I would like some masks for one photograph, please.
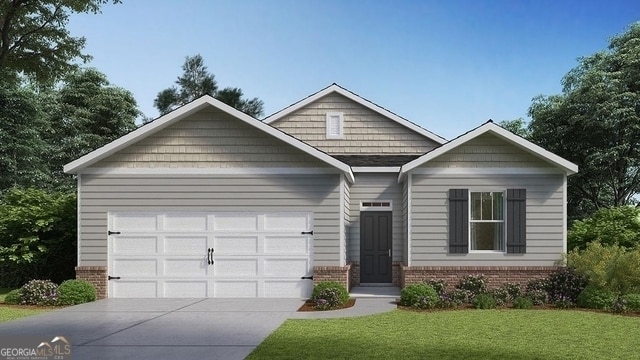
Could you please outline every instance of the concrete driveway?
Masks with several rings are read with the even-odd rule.
[[[108,299],[67,308],[6,323],[0,323],[0,336],[27,335],[64,336],[73,344],[73,359],[155,359],[243,359],[302,305],[303,300],[295,299]]]

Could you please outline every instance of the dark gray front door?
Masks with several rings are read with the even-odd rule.
[[[360,283],[388,283],[392,282],[392,259],[391,255],[392,241],[392,212],[361,212],[360,245]]]

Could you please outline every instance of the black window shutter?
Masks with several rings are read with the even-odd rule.
[[[526,189],[507,189],[507,211],[506,216],[507,238],[507,253],[520,254],[526,253]]]
[[[468,239],[469,221],[468,198],[468,189],[449,189],[449,252],[460,254],[468,253]]]

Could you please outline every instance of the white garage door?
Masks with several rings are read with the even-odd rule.
[[[141,297],[274,297],[305,298],[311,296],[312,280],[306,279],[312,275],[312,218],[312,213],[111,213],[109,217],[109,296],[122,298]]]

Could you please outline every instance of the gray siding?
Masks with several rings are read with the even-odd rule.
[[[432,140],[341,95],[333,93],[323,97],[314,102],[275,122],[271,125],[309,144],[330,154],[423,154],[439,145]],[[327,112],[340,112],[344,114],[343,139],[326,139],[326,116]]]
[[[511,144],[506,141],[491,134],[483,134],[431,160],[423,165],[423,167],[434,168],[468,168],[525,167],[529,168],[552,167],[550,164],[522,149]]]
[[[199,168],[260,167],[327,167],[325,163],[284,142],[224,113],[208,110],[204,110],[138,142],[98,162],[94,167],[159,168],[182,168],[195,167]]]
[[[563,251],[563,174],[539,175],[418,175],[414,174],[412,181],[412,247],[411,251],[412,265],[419,266],[550,266],[560,259]],[[448,190],[454,188],[467,188],[471,191],[488,191],[505,190],[509,188],[525,188],[527,192],[526,218],[527,254],[448,254]]]
[[[94,175],[82,174],[81,179],[81,229],[81,246],[80,263],[84,266],[107,266],[107,213],[121,211],[156,211],[271,212],[307,211],[314,212],[314,266],[334,266],[339,264],[340,251],[339,242],[339,217],[343,213],[339,208],[339,199],[340,175],[319,175],[305,176],[283,175],[231,176],[177,175],[153,176],[131,175]]]
[[[349,260],[359,262],[360,258],[360,201],[383,200],[390,200],[393,202],[392,217],[392,225],[393,261],[403,261],[403,247],[402,238],[403,234],[402,209],[402,189],[400,184],[398,184],[396,174],[359,173],[355,175],[356,179],[355,183],[351,186],[350,197],[351,201],[350,222],[350,229]]]

